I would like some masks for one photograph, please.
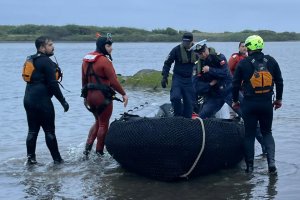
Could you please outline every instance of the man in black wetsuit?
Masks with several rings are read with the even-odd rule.
[[[261,131],[265,145],[267,155],[268,169],[270,173],[275,174],[277,170],[275,164],[275,143],[272,134],[273,106],[275,110],[282,106],[283,80],[280,68],[276,60],[269,55],[265,55],[262,51],[264,47],[264,41],[259,35],[252,35],[247,38],[244,45],[247,47],[249,56],[239,62],[233,77],[232,100],[233,100],[232,107],[235,108],[239,108],[240,106],[238,99],[239,91],[242,86],[244,97],[241,107],[244,121],[245,131],[244,147],[245,151],[246,172],[253,172],[254,150],[254,144],[256,132],[257,122],[259,122]],[[276,91],[275,99],[272,103],[272,99],[274,84]]]
[[[49,58],[54,54],[54,48],[52,39],[46,36],[38,37],[35,42],[37,53],[31,56],[35,68],[31,75],[31,79],[27,83],[24,99],[24,106],[26,111],[29,130],[26,142],[27,150],[27,164],[36,164],[36,157],[35,153],[38,134],[41,126],[45,133],[46,143],[55,164],[63,162],[60,154],[58,148],[57,140],[55,134],[55,113],[53,104],[51,100],[53,95],[56,97],[63,107],[65,112],[68,112],[69,106],[60,90],[57,78],[57,73],[58,65]]]

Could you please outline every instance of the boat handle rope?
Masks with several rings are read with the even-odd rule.
[[[196,159],[188,172],[180,176],[182,178],[188,178],[188,177],[192,171],[193,171],[199,160],[204,150],[205,144],[205,129],[203,120],[201,118],[197,117],[196,119],[198,119],[201,123],[203,136],[202,145],[201,149]]]

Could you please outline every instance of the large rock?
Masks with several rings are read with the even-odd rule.
[[[149,89],[158,90],[162,89],[161,84],[162,75],[160,74],[163,72],[151,69],[144,69],[137,72],[137,73],[132,76],[126,76],[118,75],[118,78],[121,84],[126,87],[129,88],[144,88]],[[168,87],[170,87],[171,83],[171,73],[169,77],[169,82]]]

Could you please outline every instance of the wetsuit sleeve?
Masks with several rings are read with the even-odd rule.
[[[55,72],[56,74],[54,63],[49,59],[51,58],[47,58],[46,60],[45,58],[43,69],[45,76],[46,83],[51,94],[53,94],[57,99],[60,103],[63,103],[65,100],[63,95],[61,91],[57,79],[56,81],[56,77]]]
[[[169,74],[170,69],[172,65],[175,60],[176,56],[176,48],[177,47],[173,48],[171,52],[169,54],[164,63],[164,65],[162,71],[162,76],[165,78],[167,78]]]
[[[217,78],[223,78],[227,77],[229,72],[228,71],[228,66],[227,61],[225,57],[226,56],[221,56],[222,60],[221,62],[220,60],[219,66],[218,68],[214,67],[210,67],[208,73],[213,76]]]
[[[110,85],[112,88],[123,96],[127,94],[125,92],[124,90],[120,84],[117,78],[117,76],[115,72],[114,68],[111,62],[107,59],[106,60],[104,63],[104,71],[105,77],[107,77],[110,83]]]
[[[232,56],[231,56],[228,62],[228,64],[231,74],[233,75],[235,71],[236,66],[238,62],[238,60]]]
[[[277,62],[273,57],[272,60],[274,68],[273,80],[274,80],[276,91],[276,100],[282,100],[283,88],[283,80],[280,68]]]
[[[232,90],[232,98],[233,102],[237,102],[239,99],[239,93],[242,81],[242,77],[241,68],[242,70],[241,64],[244,62],[240,61],[237,66],[235,70],[234,77],[233,75]]]

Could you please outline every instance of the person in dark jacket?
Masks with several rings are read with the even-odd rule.
[[[46,142],[48,149],[49,149],[55,164],[63,162],[58,147],[55,131],[55,113],[53,104],[51,100],[52,96],[54,95],[63,107],[65,112],[69,110],[69,105],[66,101],[59,87],[56,73],[57,73],[58,64],[54,62],[48,57],[54,55],[54,47],[52,39],[46,36],[42,36],[36,39],[35,44],[37,50],[36,54],[32,56],[35,70],[32,73],[31,80],[27,82],[24,99],[24,106],[26,111],[29,130],[28,131],[28,135],[26,140],[27,152],[27,164],[36,164],[36,143],[40,127],[42,127],[45,133]]]
[[[237,53],[233,53],[230,58],[228,62],[229,68],[231,72],[232,75],[234,75],[235,70],[237,66],[240,61],[248,56],[247,48],[244,41],[241,41],[239,44],[239,52]],[[262,155],[266,155],[265,146],[264,147],[263,137],[260,131],[259,122],[257,128],[256,137],[257,141],[260,143],[262,150]],[[231,117],[234,118],[235,118],[236,114],[232,109],[230,112]],[[242,103],[243,96],[243,92],[241,89],[240,94],[240,100]]]
[[[231,94],[232,84],[232,77],[229,71],[226,58],[223,54],[216,53],[214,48],[208,48],[205,43],[200,45],[196,46],[195,51],[199,57],[196,66],[195,74],[193,78],[194,86],[197,96],[204,96],[204,101],[202,107],[199,112],[199,117],[203,119],[213,117],[222,107],[226,103],[231,106],[231,102],[232,98]],[[236,111],[241,117],[241,110]]]
[[[194,63],[196,60],[196,56],[194,52],[189,50],[193,43],[193,33],[185,32],[182,37],[182,43],[178,45],[172,49],[164,63],[162,71],[162,79],[161,84],[163,88],[167,88],[169,72],[172,65],[175,61],[173,72],[172,83],[170,94],[170,100],[172,104],[174,111],[174,116],[182,116],[188,118],[192,118],[192,110],[193,110],[192,106],[194,98],[194,91],[192,83],[192,76]]]
[[[240,104],[238,100],[239,91],[242,88],[244,94],[244,98],[241,104],[245,128],[245,136],[244,143],[246,168],[246,172],[252,172],[253,170],[255,136],[257,124],[259,122],[261,131],[266,149],[267,155],[268,167],[269,173],[276,173],[275,158],[275,143],[272,134],[273,106],[275,110],[282,106],[283,80],[279,66],[276,60],[272,57],[263,53],[264,43],[262,38],[257,35],[252,35],[246,39],[245,44],[248,50],[248,57],[240,61],[237,67],[233,78],[232,99],[232,106],[235,108],[239,108]],[[276,89],[276,100],[272,103],[273,89],[275,83]]]

